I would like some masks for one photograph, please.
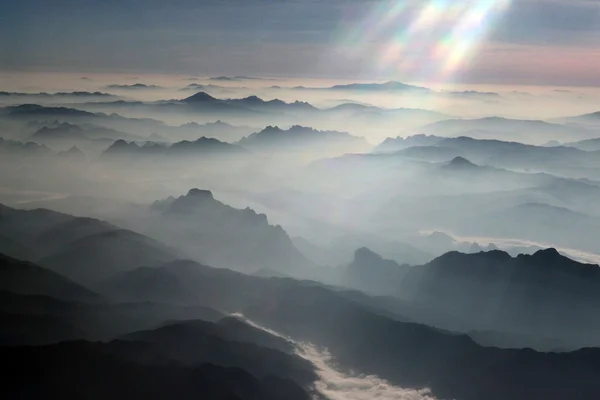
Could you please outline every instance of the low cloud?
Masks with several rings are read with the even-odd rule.
[[[295,345],[297,355],[312,363],[319,378],[314,385],[315,392],[329,400],[369,400],[373,399],[386,400],[435,400],[428,390],[404,389],[374,375],[358,375],[341,372],[335,365],[333,358],[326,349],[320,349],[311,344],[297,342],[273,330],[267,328],[247,319],[242,314],[232,314],[238,318],[243,319],[246,323],[278,337],[284,338]]]

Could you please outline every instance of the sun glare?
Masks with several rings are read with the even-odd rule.
[[[356,56],[372,45],[376,49],[371,68],[380,75],[394,76],[408,81],[451,83],[470,62],[472,56],[477,50],[498,19],[510,6],[512,0],[435,0],[416,2],[395,0],[378,4],[361,22],[343,36],[345,45],[351,45]]]

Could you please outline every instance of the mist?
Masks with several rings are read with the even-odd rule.
[[[457,1],[203,2],[180,1],[168,6],[156,1],[103,4],[86,0],[7,5],[0,45],[0,129],[0,355],[11,367],[0,388],[3,397],[150,399],[331,400],[401,399],[406,400],[560,400],[571,397],[593,400],[600,398],[600,105],[597,6],[593,2]]]

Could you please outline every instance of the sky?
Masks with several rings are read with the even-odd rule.
[[[170,73],[210,75],[250,75],[292,77],[319,77],[353,79],[398,80],[409,82],[454,82],[533,85],[600,86],[600,0],[242,0],[0,0],[0,70],[41,71]]]

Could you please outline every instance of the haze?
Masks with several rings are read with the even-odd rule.
[[[588,0],[391,1],[351,0],[143,1],[33,1],[1,1],[0,34],[0,355],[11,367],[0,385],[3,398],[294,399],[529,400],[596,399],[600,398],[600,107],[600,2]]]

